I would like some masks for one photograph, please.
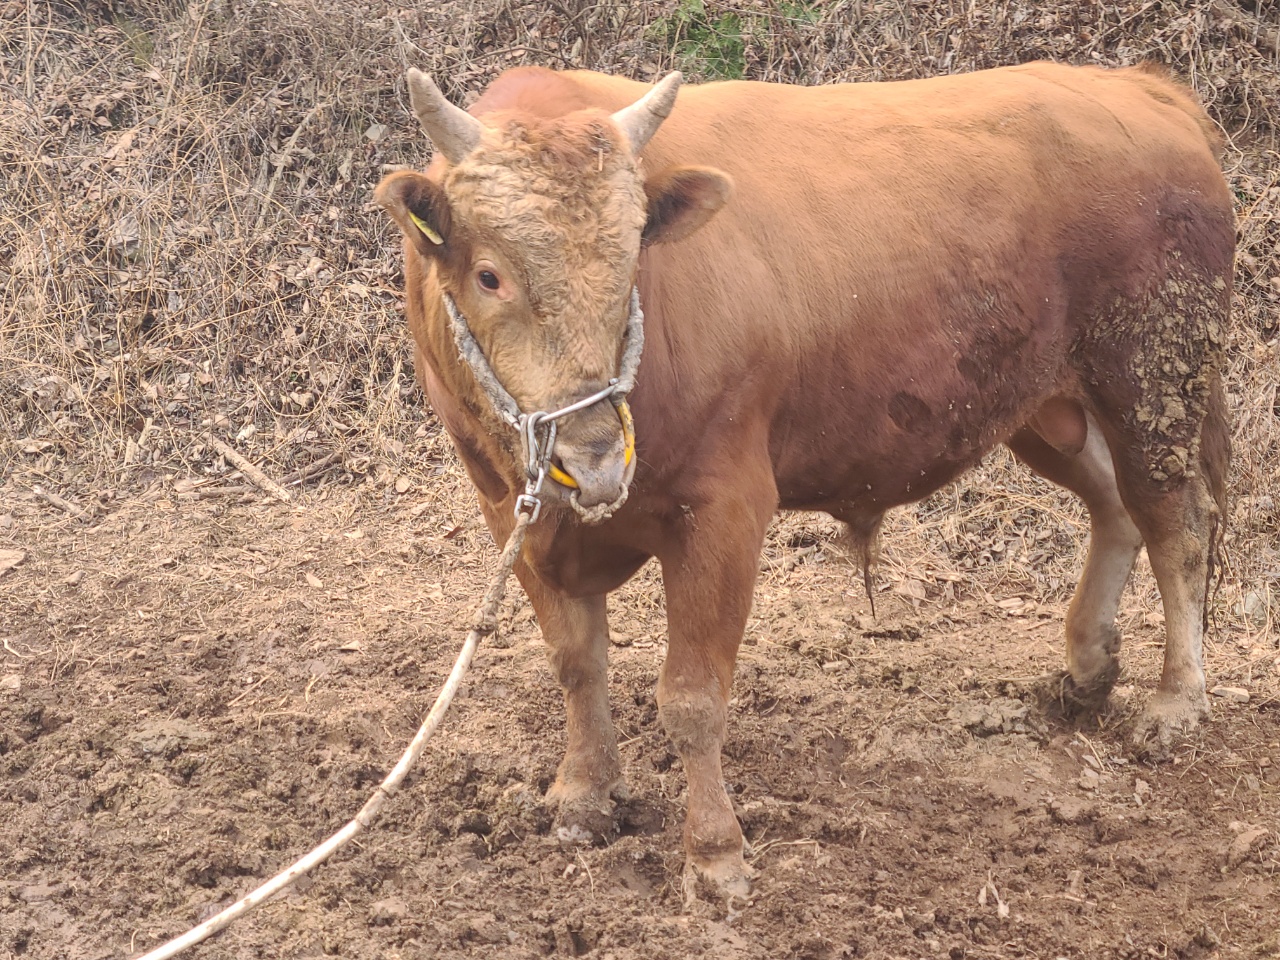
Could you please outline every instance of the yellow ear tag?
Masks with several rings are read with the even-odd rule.
[[[434,230],[422,219],[410,211],[409,216],[414,224],[425,237],[435,245],[443,245],[442,237]]]

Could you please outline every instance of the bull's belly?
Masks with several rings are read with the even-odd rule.
[[[840,519],[848,519],[847,514],[878,514],[894,507],[925,498],[976,465],[993,446],[994,442],[981,449],[975,449],[962,456],[952,455],[905,458],[892,463],[887,459],[870,460],[855,458],[821,464],[811,472],[799,476],[791,475],[782,464],[776,478],[780,508],[791,510],[825,510]]]
[[[1067,350],[1065,308],[1058,297],[1006,294],[1004,300],[1045,304],[1043,316],[1012,310],[980,317],[953,314],[913,317],[896,315],[874,326],[847,326],[859,334],[833,338],[826,353],[804,364],[805,377],[785,392],[770,425],[769,453],[783,507],[830,509],[828,505],[854,502],[879,511],[923,498],[960,475],[1020,429],[1050,397],[1079,395],[1079,383]]]
[[[977,464],[990,451],[1021,428],[1043,400],[1041,384],[1029,384],[1005,391],[955,402],[933,403],[932,408],[919,401],[914,403],[897,393],[887,404],[861,406],[862,416],[850,411],[835,411],[821,424],[811,419],[800,429],[793,422],[776,438],[771,451],[780,506],[785,509],[820,509],[842,518],[842,513],[875,514],[926,497]]]

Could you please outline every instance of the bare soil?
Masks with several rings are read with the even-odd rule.
[[[1134,605],[1124,611],[1129,670],[1109,714],[1086,724],[1064,723],[1036,704],[1033,680],[1061,664],[1061,607],[1025,596],[918,600],[916,586],[880,590],[873,620],[854,570],[827,542],[834,528],[815,517],[790,517],[775,526],[738,670],[725,768],[758,872],[752,904],[732,914],[713,903],[687,912],[680,893],[683,772],[658,725],[652,691],[664,644],[662,591],[649,569],[614,604],[613,701],[633,798],[619,809],[620,836],[606,847],[562,848],[541,805],[563,746],[563,711],[529,608],[513,590],[499,640],[483,649],[445,728],[388,812],[354,848],[195,953],[207,957],[687,957],[1280,957],[1280,713],[1273,650],[1247,659],[1249,703],[1216,697],[1214,720],[1166,766],[1145,766],[1127,750],[1124,725],[1159,671],[1159,617]],[[3,580],[0,680],[0,957],[103,958],[138,954],[211,915],[346,822],[397,758],[443,679],[497,554],[455,470],[433,482],[431,499],[333,483],[289,506],[251,495],[232,503],[180,497],[158,485],[78,523],[11,485],[1,488],[0,547],[26,554]]]

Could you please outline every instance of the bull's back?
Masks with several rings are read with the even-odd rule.
[[[998,271],[1038,253],[1105,269],[1120,262],[1174,201],[1187,208],[1187,216],[1224,220],[1231,203],[1199,110],[1177,86],[1145,71],[1032,65],[929,80],[803,88],[748,82],[689,88],[645,156],[655,170],[669,163],[703,163],[724,169],[736,179],[735,199],[691,245],[721,250],[727,270],[736,269],[735,253],[761,257],[771,265],[767,285],[812,307],[845,303],[845,290],[812,290],[824,275],[858,289],[864,314],[905,321],[901,304],[946,283],[939,273]],[[759,302],[759,290],[743,290],[742,303]],[[746,247],[724,251],[726,238]]]

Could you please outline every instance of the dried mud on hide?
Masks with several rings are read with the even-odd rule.
[[[680,891],[684,775],[658,724],[652,690],[665,647],[664,598],[653,566],[612,600],[611,692],[631,794],[608,846],[562,848],[541,803],[564,745],[564,711],[528,607],[514,590],[441,734],[379,823],[352,848],[192,956],[744,958],[1280,958],[1280,512],[1280,334],[1279,10],[1258,2],[980,3],[437,2],[408,6],[310,1],[0,3],[0,958],[90,960],[138,955],[225,906],[348,820],[399,755],[444,678],[497,557],[462,471],[415,387],[401,312],[398,237],[368,201],[381,173],[428,159],[402,89],[406,65],[430,69],[462,104],[507,65],[588,66],[648,79],[677,66],[700,80],[729,76],[811,83],[924,76],[1044,57],[1111,64],[1157,58],[1191,81],[1229,140],[1223,166],[1238,203],[1240,241],[1232,329],[1223,336],[1235,446],[1228,531],[1206,655],[1215,716],[1167,765],[1148,766],[1127,751],[1125,728],[1158,678],[1164,618],[1144,560],[1121,608],[1125,672],[1107,713],[1081,725],[1039,706],[1040,677],[1062,664],[1062,623],[1088,531],[1082,507],[998,453],[960,482],[886,519],[874,619],[834,522],[816,514],[780,517],[770,532],[734,689],[724,769],[758,875],[749,907],[685,911]]]

